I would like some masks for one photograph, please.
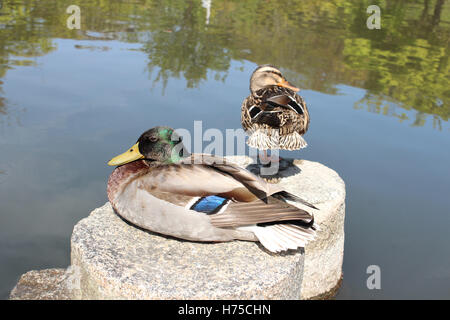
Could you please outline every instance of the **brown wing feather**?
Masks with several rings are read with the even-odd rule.
[[[210,215],[211,223],[217,227],[235,227],[268,222],[300,220],[308,222],[314,217],[306,211],[272,197],[266,199],[267,203],[261,200],[257,200],[249,203],[232,202],[227,206],[225,211],[214,215]]]
[[[206,165],[212,170],[217,171],[228,176],[230,176],[239,182],[244,187],[256,197],[250,197],[250,200],[262,199],[277,192],[281,191],[281,189],[275,185],[267,183],[267,182],[249,171],[233,163],[228,161],[224,158],[205,154],[194,154],[182,161],[185,163],[194,163]],[[242,190],[240,190],[241,194]]]
[[[214,169],[211,166],[199,164],[188,164],[178,163],[180,164],[162,165],[153,168],[141,178],[141,187],[152,193],[165,192],[180,195],[196,197],[196,196],[219,195],[225,195],[234,197],[242,201],[250,201],[258,198],[247,190],[243,184],[229,175]]]
[[[259,105],[261,102],[261,100],[250,95],[250,96],[245,99],[244,100],[241,107],[241,124],[244,130],[249,131],[253,130],[255,125],[256,124],[252,123],[251,117],[249,112],[249,108],[254,105]]]
[[[150,167],[140,179],[140,187],[157,196],[160,196],[165,193],[192,197],[214,195],[220,195],[238,201],[250,202],[258,199],[262,199],[281,190],[279,188],[270,184],[245,169],[240,167],[233,163],[226,162],[224,158],[208,155],[196,154],[189,157],[176,164],[165,165],[161,164],[155,165],[150,164]]]
[[[244,130],[251,132],[260,129],[270,130],[270,129],[275,128],[279,130],[280,136],[287,135],[291,133],[296,132],[302,135],[308,130],[310,118],[306,104],[302,97],[287,88],[273,86],[273,87],[264,88],[254,94],[251,95],[244,100],[241,107],[241,123]],[[266,100],[279,95],[288,95],[295,99],[297,103],[301,106],[304,112],[300,114],[293,110],[286,108],[280,108],[281,111],[273,115],[279,118],[275,127],[271,126],[270,123],[263,123],[253,122],[248,109],[255,105],[259,107],[262,110],[266,109]],[[287,99],[280,96],[279,100],[280,104],[288,103]]]

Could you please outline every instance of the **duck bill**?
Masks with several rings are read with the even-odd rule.
[[[296,87],[287,81],[287,80],[284,79],[282,80],[278,83],[277,84],[278,86],[287,88],[292,90],[296,92],[300,90],[300,89]]]
[[[108,162],[108,165],[112,166],[116,166],[125,164],[136,160],[143,159],[144,157],[139,151],[139,143],[134,144],[130,149],[123,153],[115,157]]]

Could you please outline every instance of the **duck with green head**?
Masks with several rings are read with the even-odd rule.
[[[317,209],[315,206],[263,180],[245,169],[227,161],[223,158],[204,154],[190,154],[186,152],[180,137],[170,127],[155,127],[143,133],[135,144],[124,153],[112,159],[108,164],[117,167],[109,177],[107,191],[109,200],[115,211],[125,219],[142,228],[158,233],[192,241],[228,241],[237,240],[258,241],[271,252],[278,252],[302,247],[315,236],[314,218],[311,213],[292,204],[293,202]]]

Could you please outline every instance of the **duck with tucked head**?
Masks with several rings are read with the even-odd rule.
[[[288,150],[295,150],[306,147],[307,143],[302,136],[307,132],[310,120],[309,113],[305,102],[302,97],[295,93],[300,89],[289,83],[277,68],[271,65],[260,65],[253,73],[250,80],[250,89],[251,93],[243,102],[241,108],[241,123],[243,127],[249,134],[248,145],[259,150],[263,150],[267,159],[267,150],[281,149]]]
[[[140,227],[157,233],[193,241],[212,241],[216,242],[237,240],[258,241],[272,253],[302,247],[315,236],[314,218],[312,214],[292,204],[294,202],[316,209],[316,207],[298,197],[283,190],[275,185],[268,183],[250,172],[220,157],[203,154],[187,154],[180,137],[170,127],[155,127],[142,134],[136,143],[126,152],[112,159],[108,164],[117,167],[109,177],[107,191],[109,200],[115,211],[123,218]]]

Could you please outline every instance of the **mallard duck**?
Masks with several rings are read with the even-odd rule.
[[[290,203],[294,202],[316,209],[315,206],[273,184],[268,183],[245,169],[227,161],[223,158],[204,154],[190,154],[186,152],[180,137],[170,127],[155,127],[145,132],[129,150],[107,162],[112,166],[118,166],[111,174],[108,181],[107,192],[111,205],[120,216],[138,226],[157,233],[193,241],[210,241],[217,242],[237,240],[258,241],[272,253],[302,247],[315,236],[314,218],[312,214]]]
[[[249,134],[248,145],[259,150],[263,150],[267,159],[267,150],[272,149],[277,149],[294,150],[306,147],[307,143],[302,136],[308,129],[310,119],[307,107],[302,97],[295,93],[300,89],[291,84],[284,78],[279,69],[271,65],[266,64],[256,68],[251,77],[250,82],[250,90],[251,94],[243,101],[241,108],[241,122],[244,129]]]

